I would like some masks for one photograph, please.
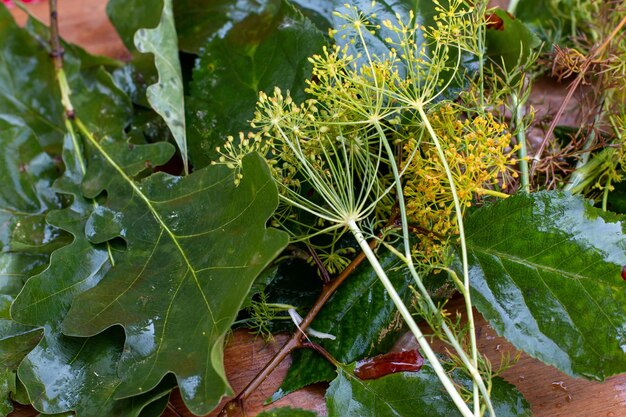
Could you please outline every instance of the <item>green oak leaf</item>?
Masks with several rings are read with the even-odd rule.
[[[570,375],[598,379],[626,371],[626,282],[621,278],[622,269],[626,262],[626,246],[625,217],[596,209],[581,198],[556,192],[539,192],[531,194],[518,194],[508,199],[478,210],[467,219],[466,230],[474,304],[500,335],[505,337],[518,348]]]
[[[60,200],[49,188],[53,181],[58,175],[57,166],[49,156],[44,152],[32,130],[25,127],[13,127],[0,130],[0,146],[3,150],[3,160],[0,166],[0,179],[3,185],[0,192],[0,367],[3,371],[0,381],[0,414],[5,414],[12,410],[9,397],[15,394],[16,377],[15,373],[21,361],[37,344],[43,335],[41,329],[23,325],[12,320],[10,309],[15,298],[28,278],[45,267],[50,252],[64,243],[64,236],[59,230],[45,222],[45,213],[49,210],[60,206]]]
[[[311,326],[316,330],[337,336],[335,340],[323,339],[315,340],[336,359],[341,362],[347,363],[388,351],[397,338],[401,325],[395,307],[371,266],[366,262],[358,267],[329,300],[317,316]],[[271,397],[270,401],[275,401],[290,393],[308,385],[323,381],[331,381],[336,375],[334,367],[325,359],[311,350],[298,350],[293,353],[293,359],[287,375],[278,391]],[[380,262],[384,269],[389,272],[389,277],[400,295],[407,300],[412,295],[408,288],[411,278],[405,268],[399,268],[402,263],[396,256],[387,250],[381,249],[379,253]]]
[[[215,147],[222,144],[227,136],[250,130],[249,122],[254,114],[259,91],[272,91],[276,85],[284,90],[289,90],[296,101],[304,100],[305,80],[310,77],[311,67],[308,57],[320,51],[324,42],[324,36],[311,22],[284,0],[265,0],[259,3],[263,7],[255,7],[234,22],[203,46],[201,54],[193,73],[189,111],[189,120],[193,127],[190,131],[190,143],[196,164],[201,166],[216,158]],[[232,2],[238,6],[240,2]]]
[[[11,313],[15,320],[23,324],[43,328],[44,336],[40,343],[27,355],[18,368],[18,376],[23,383],[36,409],[49,414],[63,413],[72,410],[79,415],[96,417],[115,416],[136,417],[145,404],[157,399],[169,392],[174,387],[173,380],[139,399],[117,400],[112,396],[120,382],[116,369],[121,356],[125,336],[119,327],[91,338],[74,338],[61,335],[60,326],[76,295],[96,285],[111,268],[111,257],[115,257],[116,251],[106,245],[92,245],[85,236],[85,225],[92,211],[101,208],[96,202],[82,198],[82,182],[85,175],[84,162],[77,151],[75,142],[67,134],[63,154],[66,169],[63,176],[54,184],[54,190],[72,197],[72,204],[65,209],[51,211],[46,218],[49,224],[72,234],[75,238],[71,243],[53,252],[47,270],[29,279],[12,305]],[[137,145],[128,154],[140,160],[151,159],[163,163],[170,158],[173,150],[169,144]],[[132,160],[124,160],[127,170],[132,173],[143,171],[146,166],[137,164]],[[169,146],[169,153],[163,154],[162,149]]]
[[[361,380],[353,375],[354,364],[341,366],[338,370],[337,378],[332,381],[326,394],[328,417],[447,417],[461,415],[426,360],[420,372],[404,372],[391,374],[378,379]],[[493,378],[491,390],[491,396],[496,415],[500,417],[524,417],[532,415],[529,405],[515,387],[499,378]],[[456,377],[457,381],[466,386],[471,383],[468,377]]]
[[[318,415],[314,412],[308,410],[300,409],[296,409],[289,407],[282,407],[262,412],[256,416],[259,417],[317,417]]]
[[[186,129],[184,95],[182,75],[178,52],[178,46],[172,6],[172,0],[164,0],[160,21],[158,27],[151,29],[142,28],[135,33],[134,42],[139,52],[154,54],[154,62],[158,75],[158,82],[147,87],[146,94],[148,101],[152,107],[166,122],[172,134],[180,152],[185,174],[189,172]]]
[[[87,236],[95,245],[120,236],[126,242],[127,250],[115,255],[115,265],[98,285],[75,299],[64,323],[64,333],[76,336],[92,336],[115,324],[123,325],[126,333],[126,341],[118,372],[123,381],[114,396],[123,398],[149,391],[169,372],[176,375],[183,399],[191,411],[197,414],[207,414],[230,389],[223,370],[223,341],[254,279],[287,243],[287,234],[264,227],[279,200],[267,166],[257,154],[244,159],[244,180],[235,188],[232,171],[222,166],[211,166],[182,178],[159,172],[136,183],[116,161],[128,150],[126,144],[112,144],[107,148],[93,140],[90,144],[101,158],[88,167],[97,174],[89,175],[85,195],[89,197],[107,191],[106,205],[93,213],[86,227]]]
[[[48,154],[44,152],[32,130],[24,127],[15,127],[0,131],[0,145],[3,150],[2,162],[0,166],[0,177],[3,185],[0,189],[0,248],[5,252],[50,253],[61,239],[61,231],[45,223],[45,214],[51,208],[60,207],[61,201],[50,187],[53,181],[59,174],[59,168]]]

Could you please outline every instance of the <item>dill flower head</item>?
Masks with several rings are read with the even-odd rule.
[[[517,162],[514,156],[519,147],[511,144],[511,135],[506,124],[496,121],[491,113],[478,114],[471,117],[462,117],[460,110],[449,104],[441,107],[429,115],[430,122],[439,139],[453,176],[458,197],[463,208],[471,207],[477,197],[487,189],[495,187],[506,190],[514,178],[518,175],[512,166]],[[407,203],[407,215],[409,223],[417,229],[423,237],[415,252],[417,257],[432,265],[442,264],[447,241],[458,233],[458,227],[454,215],[454,204],[449,181],[434,145],[425,141],[421,142],[419,151],[415,152],[416,141],[409,141],[404,146],[405,155],[414,155],[406,166],[404,192]]]

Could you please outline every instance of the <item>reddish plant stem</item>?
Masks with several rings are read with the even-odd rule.
[[[598,48],[597,48],[586,58],[576,79],[572,82],[568,88],[568,91],[561,104],[533,159],[530,175],[532,177],[535,172],[537,164],[541,158],[541,156],[549,139],[553,133],[564,112],[567,105],[572,98],[574,93],[583,80],[587,71],[591,65],[598,56],[620,32],[620,31],[626,23],[626,15],[618,24],[611,33]]]
[[[317,253],[313,247],[307,244],[307,248],[321,275],[322,280],[324,284],[328,284],[331,280],[330,276],[326,268]]]
[[[236,415],[245,415],[243,403],[293,350],[303,346],[302,340],[305,333],[300,331],[296,331],[287,342],[243,390],[232,400],[227,403],[222,409],[219,415],[223,417],[232,417]],[[307,329],[329,299],[339,287],[354,271],[365,259],[365,255],[362,251],[353,260],[336,278],[325,284],[320,295],[299,326],[301,330]],[[374,240],[368,244],[372,249],[377,245],[378,241]]]

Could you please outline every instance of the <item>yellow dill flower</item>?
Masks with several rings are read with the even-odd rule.
[[[441,107],[430,115],[431,125],[439,138],[453,176],[459,200],[463,208],[471,207],[478,194],[494,186],[505,189],[518,174],[513,167],[516,162],[514,155],[518,148],[511,143],[511,135],[506,124],[496,121],[491,113],[485,113],[463,118],[460,110],[449,104]],[[416,250],[416,256],[431,265],[443,264],[447,240],[459,233],[454,214],[454,205],[450,187],[445,170],[433,144],[423,141],[416,152],[417,141],[410,141],[404,145],[405,155],[414,155],[406,167],[404,192],[407,202],[407,216],[410,223],[419,229],[423,237]]]

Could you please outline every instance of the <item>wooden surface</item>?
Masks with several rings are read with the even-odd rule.
[[[615,376],[602,383],[573,379],[523,354],[518,363],[504,374],[504,378],[517,386],[531,404],[535,417],[626,417],[626,375]],[[66,40],[77,43],[91,52],[122,59],[129,56],[107,18],[105,12],[106,0],[59,0],[59,13],[61,33]],[[243,331],[238,331],[229,339],[225,353],[225,365],[229,379],[235,391],[239,391],[264,365],[286,340],[287,336],[278,336],[274,343],[267,344]],[[513,351],[512,346],[501,338],[478,315],[477,330],[480,349],[497,365],[502,352]],[[290,395],[274,405],[288,405],[315,410],[322,416],[325,411],[323,396],[325,388],[322,384]],[[246,410],[249,417],[256,415],[262,408],[263,401],[272,394],[279,385],[287,370],[289,364],[286,360],[260,388],[246,404]],[[172,409],[165,410],[164,417],[192,416],[185,409],[178,395],[173,393],[171,400]],[[30,10],[43,20],[47,21],[47,5],[42,3],[29,6]],[[11,413],[11,417],[30,417],[38,414],[30,409],[22,407]],[[14,9],[15,17],[22,23],[25,19],[24,14]],[[402,342],[405,347],[414,343],[409,336]]]

